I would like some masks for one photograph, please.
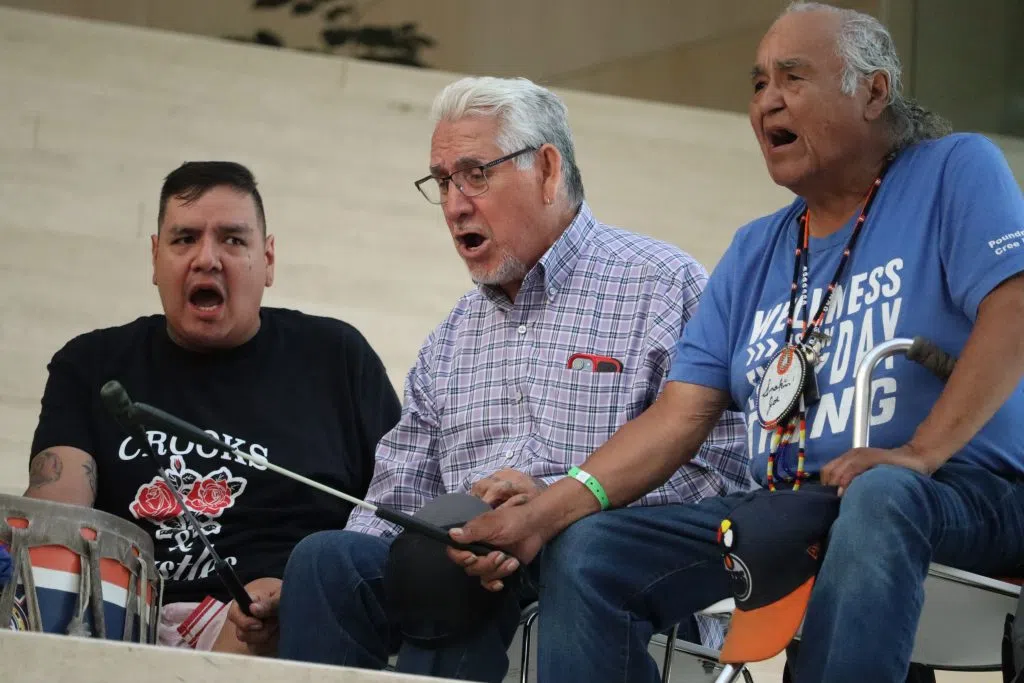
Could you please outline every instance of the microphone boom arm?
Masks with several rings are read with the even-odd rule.
[[[481,543],[464,544],[456,542],[444,529],[400,511],[385,507],[380,507],[269,462],[266,458],[245,453],[210,435],[193,425],[150,405],[143,403],[133,403],[132,407],[139,421],[161,429],[180,438],[186,438],[210,448],[230,454],[343,500],[353,505],[365,509],[378,517],[457,549],[470,551],[480,556],[485,556],[497,549],[487,544]]]
[[[144,404],[133,404],[124,388],[116,381],[106,382],[101,391],[101,397],[106,407],[120,425],[134,438],[140,442],[140,447],[151,457],[167,487],[177,503],[186,522],[193,530],[213,560],[216,573],[245,616],[252,616],[251,609],[252,600],[238,576],[231,567],[217,552],[212,543],[206,536],[165,469],[149,441],[140,414],[138,407]]]

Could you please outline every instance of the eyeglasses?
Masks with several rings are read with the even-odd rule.
[[[415,186],[426,199],[433,204],[444,204],[447,198],[450,184],[454,185],[464,196],[469,197],[479,196],[488,190],[487,170],[504,162],[515,158],[526,153],[537,151],[538,147],[528,147],[481,165],[459,170],[443,177],[429,175],[414,182]]]

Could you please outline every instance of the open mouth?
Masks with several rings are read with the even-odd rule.
[[[765,131],[767,141],[772,149],[783,147],[793,143],[798,139],[798,136],[790,130],[785,128],[773,128]]]
[[[199,286],[192,290],[188,298],[189,303],[199,309],[209,311],[214,310],[224,303],[224,295],[218,288],[210,286]]]
[[[468,232],[458,236],[457,240],[466,250],[471,251],[476,249],[483,245],[486,239],[483,235],[473,232]]]

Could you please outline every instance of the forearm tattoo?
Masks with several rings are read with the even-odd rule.
[[[95,461],[91,458],[82,464],[89,484],[93,501],[96,497],[98,488],[98,482]]]
[[[53,451],[44,450],[38,454],[31,460],[30,467],[30,479],[29,488],[32,489],[41,487],[58,481],[61,477],[63,466],[61,456]]]

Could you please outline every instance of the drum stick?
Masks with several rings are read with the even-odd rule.
[[[214,568],[222,582],[245,616],[252,616],[251,609],[252,600],[238,576],[216,551],[211,542],[202,531],[200,525],[186,504],[177,488],[170,479],[159,458],[149,442],[145,430],[137,420],[131,419],[131,402],[126,392],[119,384],[115,387],[109,387],[110,382],[101,389],[101,396],[108,411],[112,413],[118,423],[140,442],[140,447],[150,455],[166,485],[175,499],[187,524],[192,528],[214,561]]]
[[[145,440],[143,446],[157,464],[157,469],[176,500],[186,521],[193,529],[214,561],[214,569],[235,601],[244,614],[251,617],[251,609],[252,600],[241,581],[231,568],[219,555],[210,541],[202,531],[200,525],[186,505],[179,492],[168,476],[164,467],[157,462],[157,457],[149,445]]]
[[[402,512],[383,506],[378,506],[279,466],[260,456],[253,456],[237,449],[191,424],[162,410],[141,402],[131,402],[122,386],[114,380],[105,384],[103,390],[112,396],[123,394],[122,406],[127,400],[130,420],[160,429],[179,438],[188,439],[213,449],[231,454],[254,464],[365,509],[380,518],[459,550],[467,550],[482,557],[498,549],[485,543],[464,544],[456,542],[446,530]]]

